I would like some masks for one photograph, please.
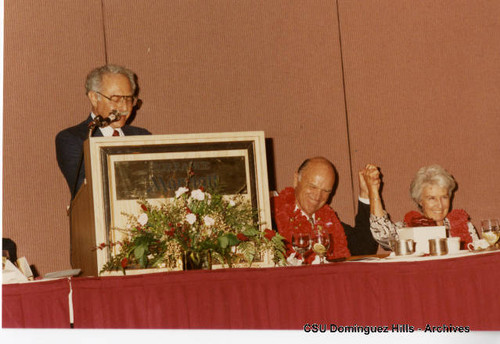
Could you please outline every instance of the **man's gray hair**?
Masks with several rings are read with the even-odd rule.
[[[449,198],[451,198],[452,194],[456,187],[456,183],[452,175],[448,172],[442,167],[438,165],[430,165],[432,166],[421,167],[417,172],[410,186],[410,195],[414,202],[420,207],[421,198],[423,189],[426,186],[433,185],[437,185],[442,188],[447,189]]]
[[[136,95],[137,87],[136,78],[136,74],[132,71],[124,67],[118,65],[109,64],[93,69],[87,76],[85,87],[86,87],[86,95],[91,91],[100,92],[101,88],[101,84],[103,75],[108,74],[121,74],[125,76],[129,79],[131,87],[132,87],[133,95]]]

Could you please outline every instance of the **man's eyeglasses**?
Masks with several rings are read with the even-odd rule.
[[[108,100],[112,102],[117,104],[122,102],[123,101],[128,104],[132,104],[133,105],[137,102],[137,98],[134,96],[115,95],[109,96],[109,97],[97,91],[94,91],[98,94],[102,96]]]

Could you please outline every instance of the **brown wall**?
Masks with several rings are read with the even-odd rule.
[[[107,62],[126,65],[138,73],[144,105],[133,124],[149,128],[154,134],[263,130],[271,141],[277,190],[290,185],[293,171],[305,157],[324,154],[335,163],[341,178],[332,204],[344,221],[353,222],[355,193],[351,186],[351,175],[369,161],[381,165],[386,185],[383,193],[388,211],[397,219],[412,207],[407,191],[409,182],[418,167],[439,162],[454,174],[460,185],[454,206],[466,208],[475,220],[488,216],[499,216],[499,161],[500,138],[498,134],[499,92],[499,28],[500,3],[492,1],[430,1],[360,0],[246,1],[189,1],[85,0],[39,2],[34,0],[5,0],[4,119],[4,181],[3,236],[17,241],[20,251],[41,273],[69,268],[69,233],[65,207],[69,202],[69,192],[55,159],[54,137],[59,130],[83,121],[90,111],[83,88],[86,72]]]
[[[69,268],[69,223],[66,213],[66,207],[69,203],[69,192],[55,159],[55,136],[61,129],[75,124],[84,119],[87,106],[83,80],[90,69],[97,65],[102,64],[105,58],[101,21],[102,17],[100,1],[81,0],[77,1],[25,1],[9,0],[4,3],[5,18],[4,45],[4,95],[3,132],[4,136],[3,165],[3,237],[10,237],[18,244],[18,256],[25,256],[31,264],[35,265],[41,274]]]
[[[459,187],[455,195],[454,207],[467,209],[477,227],[481,218],[500,216],[500,133],[500,48],[500,1],[397,0],[339,1],[349,124],[354,164],[372,160],[381,166],[385,183],[383,194],[387,209],[395,219],[400,220],[413,205],[409,196],[409,182],[419,167],[437,163],[448,169],[458,181]]]

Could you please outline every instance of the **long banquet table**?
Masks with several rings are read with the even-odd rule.
[[[500,252],[438,260],[407,262],[344,262],[310,266],[270,268],[228,269],[205,271],[172,272],[131,276],[86,277],[25,284],[3,285],[3,327],[62,328],[69,327],[68,295],[71,288],[74,317],[74,328],[146,328],[185,329],[293,329],[302,330],[306,324],[346,326],[376,326],[408,325],[423,329],[427,326],[468,327],[472,330],[500,330],[500,307],[497,299],[500,288]]]

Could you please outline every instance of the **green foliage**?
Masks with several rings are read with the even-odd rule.
[[[120,245],[120,249],[101,270],[105,271],[124,270],[132,266],[141,268],[162,267],[176,268],[187,254],[194,262],[209,255],[215,263],[226,264],[230,267],[243,261],[250,265],[266,252],[271,252],[274,263],[279,264],[285,261],[285,248],[282,237],[277,234],[268,239],[263,232],[259,230],[259,224],[254,219],[258,218],[249,201],[240,195],[230,198],[217,194],[210,194],[201,190],[191,190],[181,188],[174,199],[166,200],[154,205],[147,201],[140,201],[141,213],[137,216],[128,215],[130,229],[118,229],[127,235],[127,240],[109,245],[110,246]]]

